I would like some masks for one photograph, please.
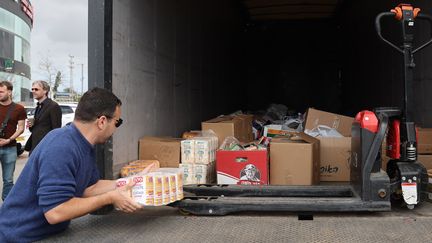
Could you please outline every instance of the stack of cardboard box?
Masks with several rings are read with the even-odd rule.
[[[324,125],[337,130],[343,137],[318,137],[320,144],[320,181],[350,181],[350,167],[351,145],[351,129],[354,118],[332,113],[309,108],[306,115],[305,128],[311,130],[320,125]]]

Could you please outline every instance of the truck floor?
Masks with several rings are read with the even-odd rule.
[[[430,242],[432,238],[432,232],[430,228],[432,224],[432,203],[424,202],[413,210],[409,210],[405,208],[393,208],[391,212],[379,213],[339,213],[313,214],[313,220],[300,220],[296,213],[246,213],[209,217],[203,216],[183,215],[176,209],[168,207],[148,208],[134,214],[127,214],[115,211],[105,215],[89,215],[73,220],[68,230],[58,235],[49,238],[41,242],[409,242]]]

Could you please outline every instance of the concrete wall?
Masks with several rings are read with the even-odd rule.
[[[217,115],[229,112],[236,107],[236,100],[233,95],[237,93],[236,88],[237,84],[233,84],[232,63],[235,59],[235,34],[240,32],[237,24],[240,17],[232,1],[210,1],[190,0],[186,1],[148,0],[135,1],[129,0],[113,0],[113,67],[112,88],[114,92],[123,102],[122,111],[125,124],[115,134],[113,140],[113,173],[116,174],[125,163],[138,158],[138,140],[144,136],[172,136],[179,137],[185,130],[200,129],[200,122]]]

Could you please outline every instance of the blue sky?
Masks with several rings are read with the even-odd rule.
[[[63,83],[60,87],[60,91],[65,88],[70,86],[70,80],[69,55],[74,56],[73,82],[74,90],[81,94],[81,64],[83,64],[84,90],[87,91],[87,56],[88,4],[88,0],[32,0],[34,16],[34,23],[31,36],[31,66],[32,80],[41,79],[47,79],[47,74],[39,68],[40,61],[48,57],[52,62],[55,69],[62,72],[63,76]]]

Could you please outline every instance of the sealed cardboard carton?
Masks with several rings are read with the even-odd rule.
[[[160,167],[179,167],[181,153],[180,152],[180,148],[181,148],[180,144],[182,139],[178,138],[160,137],[142,137],[139,142],[139,160],[158,160],[160,164]]]
[[[350,167],[349,163],[351,151],[351,129],[354,118],[332,113],[309,108],[307,112],[307,115],[305,123],[305,129],[311,130],[320,125],[324,125],[335,129],[345,137],[339,138],[318,138],[320,141],[320,181],[350,181]]]
[[[418,141],[417,145],[418,153],[421,154],[432,154],[432,128],[418,128]]]
[[[419,154],[417,160],[420,163],[427,169],[425,170],[429,170],[432,169],[432,155],[425,155]]]
[[[269,176],[268,153],[266,149],[262,150],[248,151],[234,151],[218,150],[216,156],[217,162],[216,160],[217,182],[219,184],[231,184],[254,185],[265,185],[269,183]]]
[[[252,125],[253,115],[237,115],[235,116],[224,116],[216,118],[203,122],[202,123],[202,130],[211,130],[215,132],[218,138],[218,146],[220,146],[226,137],[231,136],[235,137],[240,141],[245,143],[253,141]]]
[[[287,137],[273,138],[270,144],[270,185],[311,185],[319,183],[319,165],[320,161],[319,144],[320,144],[319,140],[303,133],[296,133]]]

